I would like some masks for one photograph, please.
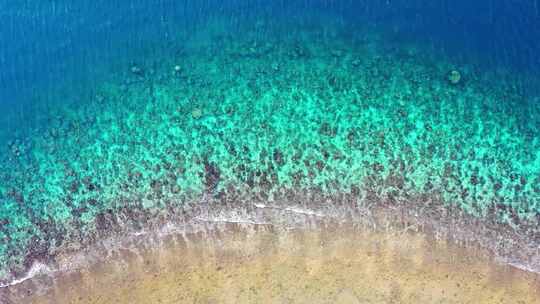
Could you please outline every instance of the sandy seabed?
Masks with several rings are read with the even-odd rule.
[[[188,234],[168,235],[158,247],[121,251],[105,263],[57,277],[53,288],[41,295],[24,297],[26,303],[220,303],[540,303],[540,279],[538,275],[496,263],[479,250],[467,249],[442,241],[434,240],[424,234],[396,229],[386,232],[372,232],[351,224],[323,224],[307,229],[289,229],[266,225],[229,223],[210,231]]]

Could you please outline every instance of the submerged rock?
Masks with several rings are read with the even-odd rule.
[[[452,70],[448,73],[447,78],[448,82],[453,85],[456,85],[460,83],[462,79],[462,77],[461,73],[457,70]]]

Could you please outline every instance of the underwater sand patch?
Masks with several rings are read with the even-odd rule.
[[[377,223],[382,229],[369,229],[367,222],[346,220],[344,216],[326,217],[321,210],[302,209],[300,205],[282,209],[259,206],[264,211],[272,210],[275,216],[272,221],[268,216],[249,217],[237,210],[206,210],[195,217],[199,223],[167,228],[134,236],[128,245],[112,249],[105,246],[92,252],[108,258],[76,270],[58,274],[53,278],[37,278],[26,281],[10,291],[8,303],[261,303],[540,303],[540,277],[536,274],[498,263],[485,251],[477,248],[460,246],[443,238],[434,238],[432,234],[420,231],[409,221],[409,225],[394,225],[390,217],[378,216]],[[34,292],[48,280],[49,287],[40,294]]]

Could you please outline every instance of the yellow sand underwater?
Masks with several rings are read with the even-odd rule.
[[[432,240],[424,234],[395,229],[388,232],[371,232],[350,224],[323,224],[307,229],[286,229],[268,225],[226,224],[221,229],[203,233],[170,235],[158,248],[142,249],[136,254],[127,250],[104,264],[66,275],[56,280],[55,287],[45,295],[26,297],[27,303],[119,303],[372,303],[540,303],[540,276],[496,263],[479,250],[461,248],[443,241]]]

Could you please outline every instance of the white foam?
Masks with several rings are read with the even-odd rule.
[[[5,288],[16,285],[33,278],[39,275],[43,275],[50,274],[54,273],[55,271],[45,264],[36,262],[32,266],[24,276],[20,278],[15,279],[8,283],[4,284],[0,284],[0,288]]]
[[[533,273],[540,274],[540,265],[535,265],[537,266],[532,265],[534,264],[533,262],[529,263],[525,263],[520,261],[513,260],[508,258],[498,256],[495,260],[503,265],[508,265],[517,269],[528,272]]]
[[[254,225],[267,225],[271,223],[267,222],[251,220],[233,219],[232,219],[223,216],[223,217],[204,218],[202,217],[195,217],[195,219],[201,221],[206,222],[227,223],[249,224]]]
[[[528,272],[540,274],[540,269],[537,269],[530,266],[515,262],[506,262],[508,265],[518,269],[521,270]]]
[[[306,215],[321,217],[326,217],[326,215],[320,212],[318,212],[307,209],[295,207],[288,207],[283,209],[283,210],[288,211],[295,213]]]
[[[309,209],[297,207],[288,207],[282,208],[273,206],[269,206],[264,204],[259,203],[253,205],[257,208],[264,209],[276,209],[280,210],[287,211],[294,213],[312,216],[322,217],[326,217],[327,215],[320,212],[314,211]]]

